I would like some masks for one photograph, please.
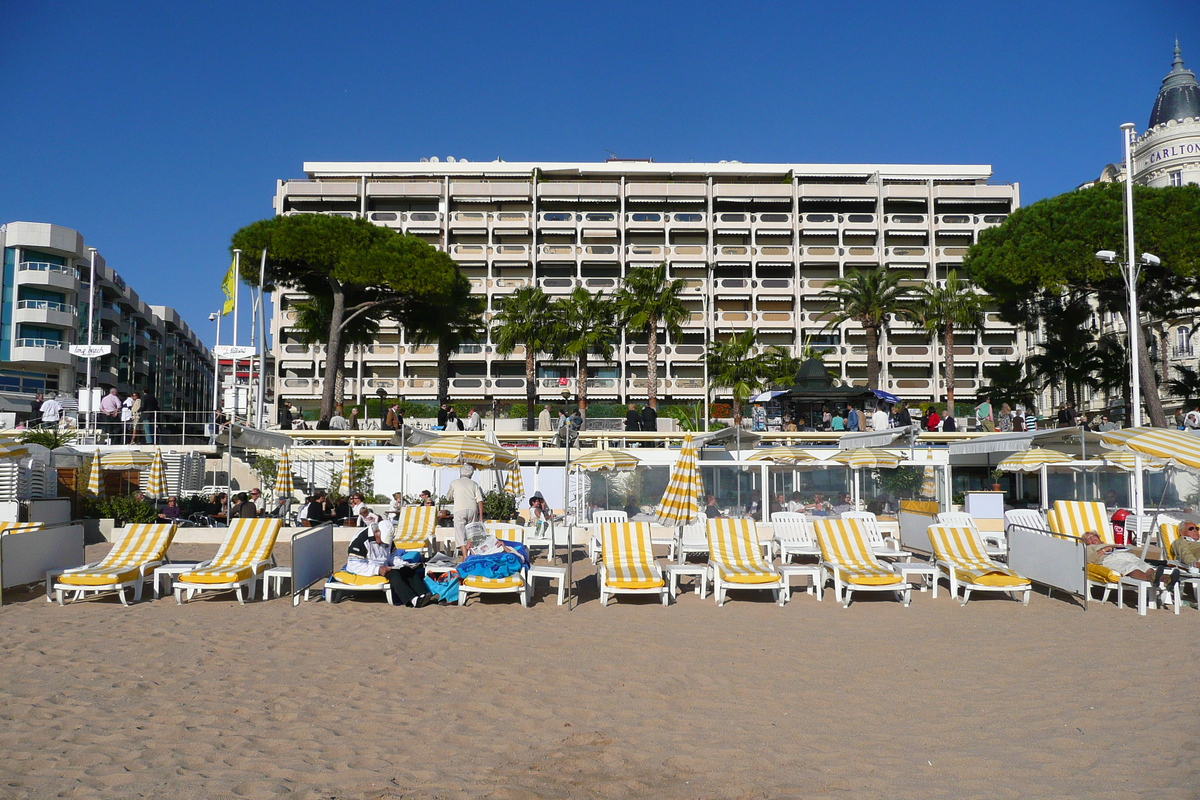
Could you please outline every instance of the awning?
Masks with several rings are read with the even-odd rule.
[[[253,449],[287,449],[291,447],[293,441],[291,437],[286,434],[264,431],[241,425],[232,425],[233,439],[232,446]],[[228,434],[222,430],[222,434],[218,438],[218,444],[224,444],[228,442]]]
[[[400,432],[396,432],[388,444],[393,446],[412,446],[417,446],[439,438],[439,434],[435,432],[414,428],[407,424],[403,426],[403,438]]]
[[[744,450],[755,448],[763,437],[750,431],[733,427],[728,427],[721,430],[694,435],[693,440],[697,447],[702,447],[706,445],[724,445],[728,451],[736,451],[739,447]]]
[[[881,431],[856,432],[844,434],[839,440],[839,450],[849,450],[863,448],[893,447],[899,439],[904,438],[906,445],[909,434],[914,430],[914,426],[903,426],[896,428],[891,428]]]
[[[1093,458],[1100,456],[1102,450],[1100,434],[1072,427],[1068,428],[1031,432],[999,433],[990,434],[967,441],[951,443],[949,447],[949,456],[974,454],[1019,452],[1034,447],[1048,448],[1077,457]]]

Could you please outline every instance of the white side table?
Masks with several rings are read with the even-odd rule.
[[[684,575],[694,576],[700,579],[695,582],[694,591],[700,595],[701,599],[705,599],[707,594],[709,568],[707,564],[669,563],[663,566],[667,573],[670,593],[673,600],[677,597],[680,577]]]
[[[174,562],[162,565],[154,569],[152,582],[153,594],[154,599],[160,599],[160,580],[166,584],[166,592],[170,593],[172,589],[173,577],[192,570],[201,562]]]
[[[282,585],[284,579],[291,580],[292,575],[292,571],[291,567],[282,567],[278,566],[269,569],[261,574],[263,582],[263,600],[266,601],[271,598],[271,588],[273,583],[276,596],[282,596]]]
[[[900,575],[905,582],[910,582],[910,575],[924,576],[931,587],[932,599],[936,599],[938,595],[938,578],[939,570],[933,562],[896,562],[890,566]],[[921,583],[919,591],[924,592],[926,588],[925,583]]]
[[[563,605],[565,601],[566,583],[566,567],[547,565],[534,565],[529,567],[528,574],[531,595],[536,578],[547,578],[552,582],[557,581],[558,589],[557,588],[558,605]]]
[[[824,570],[819,564],[800,564],[786,563],[775,567],[784,578],[783,599],[786,604],[790,599],[792,578],[796,576],[806,576],[809,581],[809,587],[806,592],[813,593],[819,602],[823,599]]]

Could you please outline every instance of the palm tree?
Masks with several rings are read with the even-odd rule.
[[[954,416],[955,369],[954,338],[956,329],[970,329],[977,332],[983,329],[984,302],[967,281],[960,281],[955,270],[949,270],[944,287],[933,284],[925,285],[917,294],[917,303],[914,314],[917,321],[930,335],[943,337],[947,416]]]
[[[552,352],[559,357],[573,358],[577,365],[577,385],[578,407],[582,413],[587,411],[588,357],[596,354],[606,361],[611,360],[617,332],[613,302],[601,292],[593,295],[582,287],[576,287],[569,296],[553,301],[552,312],[555,319],[555,330]]]
[[[316,294],[295,305],[296,316],[295,335],[300,342],[315,347],[324,344],[327,338],[332,317],[333,299],[329,295]],[[347,321],[342,329],[341,338],[344,349],[349,350],[356,346],[371,344],[376,341],[380,326],[378,318],[364,314]],[[333,394],[334,407],[343,405],[345,392],[345,366],[344,362],[336,365]],[[346,292],[347,302],[352,305],[363,301],[365,293]],[[327,348],[326,359],[330,355]]]
[[[1124,420],[1130,420],[1132,413],[1130,402],[1132,394],[1131,385],[1131,372],[1128,354],[1127,339],[1123,336],[1113,333],[1106,333],[1097,340],[1096,349],[1100,365],[1097,375],[1099,386],[1111,396],[1115,391],[1120,393],[1124,410]]]
[[[984,368],[984,377],[989,381],[987,392],[993,403],[1009,402],[1014,405],[1019,404],[1031,404],[1040,389],[1040,383],[1036,377],[1028,373],[1024,364],[1019,361],[1007,361]]]
[[[1039,302],[1039,312],[1046,339],[1040,346],[1040,352],[1028,359],[1028,363],[1034,374],[1052,386],[1062,384],[1067,402],[1076,402],[1080,388],[1084,386],[1095,388],[1099,385],[1097,374],[1102,365],[1096,349],[1096,337],[1087,325],[1093,310],[1085,294],[1069,294],[1065,296],[1047,296]]]
[[[755,357],[756,343],[756,331],[748,328],[727,340],[710,342],[706,355],[710,378],[713,385],[725,387],[730,391],[732,398],[732,411],[735,425],[741,425],[741,407],[761,384],[764,367],[761,357]]]
[[[830,328],[848,321],[858,322],[864,330],[867,341],[867,372],[868,388],[878,388],[881,363],[879,352],[881,334],[888,329],[889,317],[911,317],[911,311],[904,303],[912,297],[911,289],[900,284],[904,276],[881,267],[871,271],[857,271],[847,277],[829,281],[820,298],[835,301],[839,307],[830,313],[830,320],[825,327]]]
[[[691,316],[679,295],[687,283],[682,279],[668,280],[666,261],[655,267],[630,269],[614,299],[619,324],[633,330],[646,332],[647,338],[647,364],[648,406],[657,409],[658,331],[660,324],[671,339],[678,340],[682,335],[681,324]]]
[[[552,349],[553,320],[551,312],[551,300],[541,287],[521,287],[503,300],[500,309],[492,318],[492,337],[498,353],[502,355],[511,354],[519,344],[525,349],[527,429],[533,430],[534,424],[536,397],[536,357],[539,352],[548,352]]]

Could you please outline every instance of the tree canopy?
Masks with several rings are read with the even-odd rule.
[[[325,423],[332,416],[337,371],[344,358],[347,328],[361,317],[394,319],[405,325],[417,323],[421,311],[430,306],[447,306],[470,285],[450,257],[417,237],[407,236],[362,220],[315,214],[307,214],[261,220],[240,229],[232,236],[231,249],[243,250],[243,260],[257,260],[266,250],[266,289],[273,290],[279,286],[297,289],[321,300],[322,316],[328,309],[327,353],[320,419]],[[257,283],[257,270],[245,269],[243,279],[248,283]]]

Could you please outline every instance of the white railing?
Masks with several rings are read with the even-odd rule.
[[[18,263],[18,271],[29,271],[53,273],[66,275],[72,277],[77,277],[77,272],[75,268],[61,265],[49,262],[26,261]]]
[[[14,347],[26,347],[52,349],[62,350],[66,349],[66,343],[61,341],[38,338],[21,338],[14,341]]]
[[[75,306],[51,301],[37,300],[22,300],[17,303],[17,309],[25,309],[47,311],[51,311],[73,315],[77,315],[77,311]]]

